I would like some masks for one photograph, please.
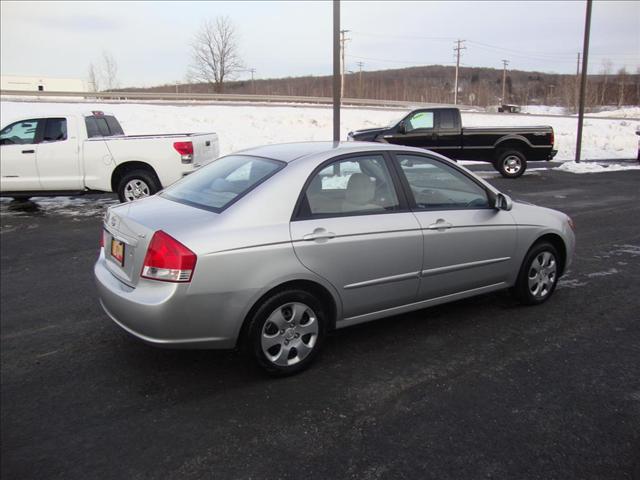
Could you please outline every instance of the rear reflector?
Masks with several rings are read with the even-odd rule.
[[[182,163],[191,163],[193,160],[193,143],[190,141],[183,141],[179,142],[174,142],[173,146],[176,151],[181,155]]]
[[[190,282],[195,267],[197,256],[185,246],[163,231],[159,230],[154,233],[146,253],[141,274],[142,277],[155,280],[170,282]]]

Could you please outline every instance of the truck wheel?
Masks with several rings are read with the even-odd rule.
[[[527,167],[527,161],[523,154],[518,150],[506,150],[499,152],[498,157],[494,165],[495,169],[505,178],[516,178],[522,175],[525,171]]]
[[[149,171],[143,170],[134,170],[125,174],[120,180],[118,184],[117,191],[120,201],[124,203],[129,202],[155,194],[161,187],[155,175]]]

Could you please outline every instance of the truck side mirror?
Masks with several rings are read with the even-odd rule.
[[[404,121],[401,121],[398,126],[398,133],[403,134],[407,133],[406,132],[406,126]]]

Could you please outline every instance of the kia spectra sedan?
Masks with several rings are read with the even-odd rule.
[[[415,148],[360,142],[336,143],[312,142],[264,146],[228,155],[195,172],[153,196],[109,209],[105,217],[100,254],[94,270],[101,303],[110,318],[130,334],[153,345],[180,348],[233,348],[243,344],[261,366],[274,375],[292,374],[307,367],[321,348],[328,331],[510,287],[524,305],[547,302],[572,259],[575,241],[572,220],[561,212],[517,202],[462,167],[437,154]]]

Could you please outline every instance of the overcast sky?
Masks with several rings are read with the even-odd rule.
[[[250,2],[78,2],[16,2],[2,0],[1,4],[1,74],[73,77],[86,79],[89,62],[98,62],[103,50],[107,50],[117,59],[121,86],[150,86],[184,79],[190,60],[189,40],[204,18],[226,15],[237,25],[241,53],[247,68],[255,68],[257,78],[331,74],[332,1]],[[352,30],[347,47],[347,69],[356,70],[358,61],[363,61],[365,70],[432,64],[453,64],[453,41],[458,38],[467,40],[462,60],[464,66],[501,67],[501,59],[509,59],[509,68],[563,73],[576,72],[576,53],[581,50],[584,24],[585,1],[511,1],[485,2],[444,1],[440,2],[342,1],[342,28]],[[623,66],[634,73],[640,65],[640,1],[594,1],[589,72],[600,72],[604,58],[612,60],[615,70]]]

